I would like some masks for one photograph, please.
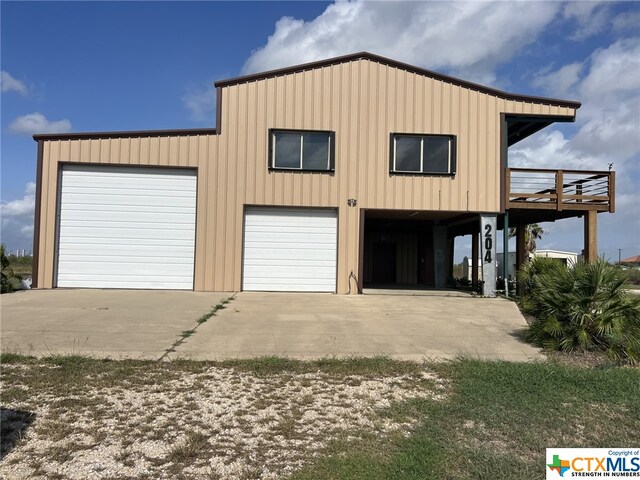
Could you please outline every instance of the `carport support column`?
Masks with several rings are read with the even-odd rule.
[[[589,210],[585,212],[584,221],[584,260],[590,263],[597,260],[597,212],[594,210]]]
[[[496,259],[496,238],[497,214],[480,214],[481,232],[481,244],[483,279],[483,296],[488,297],[496,297],[496,276],[497,272]]]
[[[517,280],[518,274],[521,270],[527,260],[526,251],[526,225],[518,225],[516,228],[516,278],[518,291],[518,295],[524,295],[524,287],[521,282]]]
[[[455,237],[448,237],[447,242],[447,255],[446,264],[447,270],[445,282],[453,281],[453,285],[448,286],[455,286],[455,280],[453,280],[454,276],[453,274],[454,270],[454,265],[455,243]]]
[[[472,254],[471,252],[472,260],[472,272],[471,276],[472,282],[472,286],[475,287],[478,285],[479,279],[479,262],[478,264],[479,256],[479,233],[475,231],[472,235]]]
[[[446,285],[446,274],[447,266],[446,268],[447,246],[447,226],[433,226],[433,240],[434,262],[434,271],[435,289],[444,289]]]

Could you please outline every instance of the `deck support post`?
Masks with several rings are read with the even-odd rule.
[[[516,228],[516,278],[520,271],[523,267],[527,259],[526,244],[526,235],[527,225],[518,225]],[[522,283],[516,280],[517,282],[517,289],[518,295],[522,295],[524,293],[524,289]]]
[[[597,211],[593,210],[587,210],[584,217],[584,261],[591,263],[597,260]]]
[[[505,290],[505,295],[508,299],[509,295],[509,276],[510,272],[509,249],[509,213],[510,212],[506,211],[503,217],[503,262],[502,275],[504,280]]]

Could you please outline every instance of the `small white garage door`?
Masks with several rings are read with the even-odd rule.
[[[193,289],[196,194],[196,172],[192,170],[153,168],[67,165],[62,168],[60,192],[57,276],[57,287],[167,289]]]
[[[336,211],[331,209],[301,209],[252,207],[245,210],[243,277],[243,289],[258,291],[299,291],[332,292],[336,291],[337,217]]]

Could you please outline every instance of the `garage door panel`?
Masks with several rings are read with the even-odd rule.
[[[144,245],[140,245],[139,241],[132,239],[128,242],[118,238],[97,238],[85,237],[73,242],[66,241],[59,246],[59,251],[68,246],[77,247],[79,248],[84,247],[90,248],[89,252],[96,253],[95,246],[107,248],[117,247],[122,251],[134,251],[129,249],[141,248],[143,249],[139,254],[144,255],[145,250],[151,252],[155,249],[164,249],[166,255],[166,247],[173,247],[188,248],[191,252],[193,249],[193,240],[182,240],[155,238],[146,240]],[[170,251],[174,254],[175,248]]]
[[[312,229],[321,228],[332,228],[335,224],[335,218],[326,217],[322,216],[314,219],[312,224],[309,223],[309,217],[298,216],[290,218],[286,216],[279,216],[271,215],[267,218],[249,217],[246,224],[246,228],[267,227],[271,227],[276,224],[280,228],[295,228],[301,226]]]
[[[311,243],[312,238],[308,239],[299,236],[300,241],[296,242],[279,242],[271,240],[264,240],[271,246],[265,247],[264,243],[256,241],[247,242],[245,245],[251,249],[254,248],[261,251],[266,252],[273,249],[286,249],[294,251],[308,252],[311,256],[315,250],[325,256],[330,251],[334,251],[336,249],[326,243]],[[305,244],[307,247],[300,247],[301,244]]]
[[[135,191],[141,187],[151,191],[164,190],[168,189],[183,192],[194,191],[193,185],[189,177],[180,178],[175,175],[168,179],[162,179],[155,175],[142,177],[139,173],[135,178],[125,178],[120,175],[110,176],[103,176],[99,179],[93,182],[91,186],[87,186],[87,178],[92,179],[95,175],[71,176],[67,176],[66,185],[71,191],[79,191],[109,189],[114,188]]]
[[[60,256],[65,258],[65,262],[85,262],[88,260],[92,260],[96,262],[113,263],[118,261],[123,263],[124,265],[137,264],[144,264],[149,262],[154,263],[170,265],[171,264],[176,264],[180,265],[185,263],[185,259],[191,258],[189,253],[185,253],[181,255],[173,255],[169,256],[163,255],[158,255],[154,257],[149,255],[145,256],[148,260],[141,260],[139,256],[135,255],[105,255],[103,251],[100,255],[92,254],[88,252],[86,254],[73,252],[74,253],[61,253]]]
[[[274,243],[284,243],[296,245],[302,243],[306,244],[311,243],[321,245],[331,245],[335,244],[335,231],[329,232],[323,229],[321,232],[279,232],[259,230],[257,231],[249,231],[248,233],[253,233],[256,238],[260,238],[261,241],[267,244]]]
[[[127,181],[140,184],[147,182],[155,185],[163,181],[183,181],[190,185],[191,179],[193,175],[193,171],[186,169],[162,169],[164,173],[171,173],[171,178],[158,178],[159,169],[144,167],[129,166],[123,167],[114,166],[80,165],[67,166],[66,176],[72,183],[74,179],[89,177],[93,183],[98,184],[109,181],[114,181],[119,183]],[[111,170],[106,170],[111,167],[116,168],[127,168],[127,176],[123,176],[121,171]],[[103,168],[99,179],[95,178],[95,168]],[[83,186],[86,183],[82,182]]]
[[[58,251],[57,285],[63,287],[116,288],[155,288],[192,289],[195,237],[196,176],[194,171],[103,166],[65,166],[62,172]]]
[[[328,255],[327,252],[321,250],[307,251],[301,249],[293,250],[292,248],[287,256],[287,258],[298,265],[307,262],[312,263],[322,262],[326,265],[331,265],[335,264],[335,255]],[[286,263],[282,258],[273,258],[270,254],[269,249],[260,250],[256,248],[248,250],[244,258],[245,263],[252,265],[263,264],[276,265],[282,265]]]
[[[80,204],[86,207],[91,207],[97,205],[136,205],[145,207],[162,205],[171,208],[172,206],[181,207],[190,207],[194,209],[193,202],[191,197],[169,197],[171,192],[165,192],[166,195],[144,195],[140,194],[132,195],[123,195],[119,196],[97,193],[93,194],[87,193],[70,193],[61,195],[61,201],[70,204]],[[173,203],[166,205],[167,198],[171,198]]]
[[[307,279],[317,280],[322,279],[335,279],[335,273],[333,265],[327,266],[316,266],[312,265],[306,266],[283,265],[281,265],[282,271],[277,274],[279,279]],[[257,279],[267,279],[273,276],[275,266],[252,265],[252,278]]]
[[[327,288],[325,283],[306,284],[297,281],[295,282],[275,282],[267,280],[263,283],[255,283],[252,288],[247,290],[257,291],[290,292],[328,292]]]
[[[135,202],[137,199],[141,199],[157,197],[162,197],[167,194],[175,198],[190,198],[194,191],[190,189],[185,191],[185,190],[173,187],[174,188],[148,188],[143,185],[138,185],[137,187],[128,189],[118,186],[111,187],[107,186],[97,187],[86,187],[82,188],[76,187],[66,189],[65,195],[69,197],[78,196],[95,196],[110,198],[123,195],[131,197],[131,200]],[[145,193],[140,195],[140,190]]]
[[[289,248],[287,251],[287,258],[296,261],[327,261],[334,265],[335,262],[335,249],[325,248],[326,249],[315,248],[311,249],[297,248]],[[265,248],[257,242],[253,242],[245,245],[249,248],[245,248],[245,262],[251,262],[255,260],[270,260],[280,263],[284,260],[273,256],[271,253],[272,248]]]
[[[255,207],[246,209],[245,219],[243,273],[243,289],[248,290],[273,291],[315,291],[334,292],[336,287],[337,217],[335,210],[275,208],[259,208]]]
[[[195,215],[195,210],[192,206],[184,207],[178,207],[174,205],[169,209],[163,205],[141,205],[125,204],[121,205],[107,204],[101,205],[91,205],[90,209],[94,214],[99,215],[110,213],[139,213],[162,214],[165,210],[175,214],[186,214]],[[89,207],[75,204],[68,204],[64,212],[85,212]]]
[[[152,275],[177,275],[185,277],[190,276],[192,270],[183,264],[167,263],[159,261],[155,263],[149,262],[136,262],[132,263],[108,261],[97,261],[93,259],[90,263],[86,261],[70,261],[66,258],[65,265],[65,269],[59,270],[59,275],[63,275],[67,274],[67,269],[71,270],[70,275],[92,275],[99,269],[100,275],[128,275],[132,273],[145,276]]]
[[[143,227],[137,228],[128,225],[126,228],[116,226],[112,228],[108,227],[91,227],[87,225],[81,226],[70,225],[65,228],[65,241],[77,238],[97,237],[103,238],[139,239],[162,238],[181,240],[187,240],[191,238],[193,233],[192,229],[186,229],[180,225],[166,229],[162,228]]]
[[[277,232],[273,232],[274,224],[268,224],[258,225],[252,224],[254,225],[247,225],[245,231],[252,233],[259,233],[263,232],[268,233],[295,234],[301,233],[300,228],[304,224],[286,226],[282,225],[277,226],[278,230]],[[313,225],[315,226],[304,226],[305,232],[311,234],[335,234],[335,225],[319,226]]]
[[[143,222],[163,224],[181,224],[192,225],[195,219],[195,212],[168,212],[156,211],[152,212],[140,210],[141,211],[126,211],[126,219],[121,218],[125,212],[121,212],[109,210],[101,211],[92,210],[92,219],[87,220],[86,210],[78,209],[74,210],[68,208],[60,218],[72,223],[75,222],[84,222],[88,221],[97,222],[120,222],[135,223],[139,224]]]
[[[156,277],[142,277],[136,278],[132,277],[128,277],[127,287],[122,287],[122,276],[96,276],[76,277],[64,279],[65,287],[72,288],[117,288],[140,289],[184,289],[182,285],[189,280],[187,278],[181,279],[171,279],[167,277],[166,279],[160,279]]]

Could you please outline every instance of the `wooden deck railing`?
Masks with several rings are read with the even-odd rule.
[[[559,170],[547,169],[506,168],[506,208],[523,208],[565,210],[593,210],[615,212],[615,172],[604,171]]]

